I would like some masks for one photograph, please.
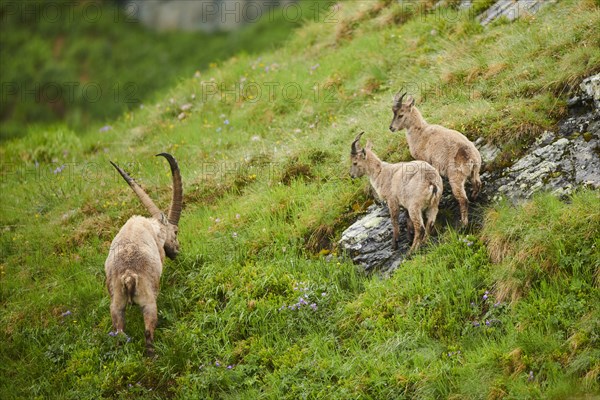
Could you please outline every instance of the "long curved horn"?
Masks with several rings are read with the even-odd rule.
[[[364,131],[360,133],[356,136],[356,137],[352,143],[351,150],[351,154],[357,154],[358,151],[356,146],[359,141],[361,137],[364,133]]]
[[[160,153],[155,156],[161,156],[166,158],[170,165],[172,175],[173,187],[173,194],[170,208],[169,210],[168,219],[171,224],[178,225],[178,224],[182,210],[183,195],[182,184],[182,180],[178,164],[174,157],[168,153]]]
[[[117,170],[120,174],[133,190],[148,211],[154,218],[162,221],[164,215],[161,210],[157,207],[151,199],[140,186],[136,183],[134,179],[130,177],[127,173],[114,163],[111,160],[110,162]]]

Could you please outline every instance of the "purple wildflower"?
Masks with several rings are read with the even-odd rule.
[[[318,310],[317,309],[317,304],[315,303],[311,303],[310,306],[313,310],[314,311]]]
[[[309,68],[314,71],[315,70],[321,65],[318,63],[314,65]]]
[[[219,361],[215,361],[215,365],[216,367],[220,367],[221,365]]]
[[[69,316],[73,313],[69,310],[66,311],[61,314],[61,317],[64,317]]]
[[[486,290],[482,298],[484,301],[488,299],[488,296],[489,292],[487,291]]]
[[[530,370],[528,376],[528,382],[532,382],[534,379],[534,374],[532,370]]]
[[[486,326],[490,326],[491,324],[489,320],[486,320],[485,322]]]
[[[64,164],[56,168],[53,172],[53,174],[57,174],[62,172],[64,170],[65,166]]]
[[[112,130],[112,126],[108,125],[106,125],[102,127],[99,130],[99,132],[103,133],[108,131]]]
[[[233,367],[233,365],[229,365],[228,364],[227,369],[232,369]]]
[[[498,302],[494,303],[494,305],[492,306],[497,307],[502,303],[500,301],[496,301]]]
[[[481,324],[477,321],[473,321],[472,324],[474,327],[479,327],[480,325]]]
[[[112,337],[116,337],[118,333],[117,331],[111,331],[107,334]]]
[[[230,123],[231,122],[227,119],[225,119],[224,122],[225,125],[229,125]]]
[[[321,295],[323,297],[324,297],[328,294],[326,292],[322,292]]]

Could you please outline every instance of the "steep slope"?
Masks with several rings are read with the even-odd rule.
[[[123,115],[108,132],[79,135],[65,128],[51,129],[2,145],[0,300],[0,398],[85,398],[116,397],[141,398],[561,398],[599,394],[599,313],[600,210],[597,191],[581,190],[565,202],[543,194],[520,207],[502,203],[488,207],[482,230],[463,233],[440,225],[439,243],[425,248],[388,279],[363,276],[333,245],[341,232],[371,204],[366,182],[348,179],[348,146],[358,130],[366,130],[382,159],[409,159],[405,138],[388,132],[391,95],[403,85],[417,96],[427,119],[503,145],[504,152],[492,168],[508,165],[530,141],[565,116],[568,93],[582,78],[600,70],[600,12],[597,2],[566,0],[545,8],[535,17],[483,28],[469,14],[444,7],[432,12],[391,2],[344,2],[333,8],[313,8],[313,20],[299,29],[285,47],[256,56],[240,55],[184,80],[159,103]],[[156,334],[157,360],[143,358],[142,318],[137,308],[127,310],[129,340],[110,337],[110,317],[102,267],[111,240],[129,216],[145,212],[108,163],[109,158],[126,168],[165,209],[168,203],[170,177],[154,154],[167,150],[177,157],[183,174],[185,203],[180,223],[181,257],[165,266],[159,299],[159,324]]]

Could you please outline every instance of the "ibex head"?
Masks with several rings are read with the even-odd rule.
[[[361,148],[359,143],[360,139],[364,132],[362,132],[357,135],[352,143],[351,148],[351,161],[352,163],[350,171],[350,177],[355,178],[365,175],[366,171],[366,161],[367,157],[366,150],[370,150],[371,146],[371,142],[368,142],[366,148]]]
[[[171,205],[167,216],[159,209],[141,187],[124,171],[114,163],[110,161],[120,174],[133,190],[152,217],[159,221],[164,228],[166,239],[164,245],[165,254],[170,258],[174,260],[179,252],[178,231],[178,223],[181,216],[183,195],[182,190],[182,181],[178,163],[172,155],[167,153],[161,153],[156,155],[165,157],[169,163],[172,175],[173,191]]]
[[[400,96],[400,91],[394,96],[392,110],[394,115],[391,123],[389,129],[393,132],[407,127],[407,117],[415,103],[413,96],[408,96],[406,104],[402,101],[407,94],[406,92]]]

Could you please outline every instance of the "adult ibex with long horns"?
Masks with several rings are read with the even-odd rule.
[[[157,207],[145,191],[124,171],[111,160],[112,164],[133,190],[152,217],[132,216],[124,225],[113,240],[105,263],[106,283],[111,299],[110,311],[115,334],[123,332],[125,327],[125,309],[127,304],[135,303],[140,306],[144,317],[145,329],[146,355],[150,356],[154,355],[154,332],[157,322],[157,308],[156,304],[165,255],[174,260],[179,251],[178,232],[178,225],[182,209],[182,182],[179,167],[174,157],[166,152],[156,155],[165,157],[169,162],[172,176],[173,192],[168,217]]]

